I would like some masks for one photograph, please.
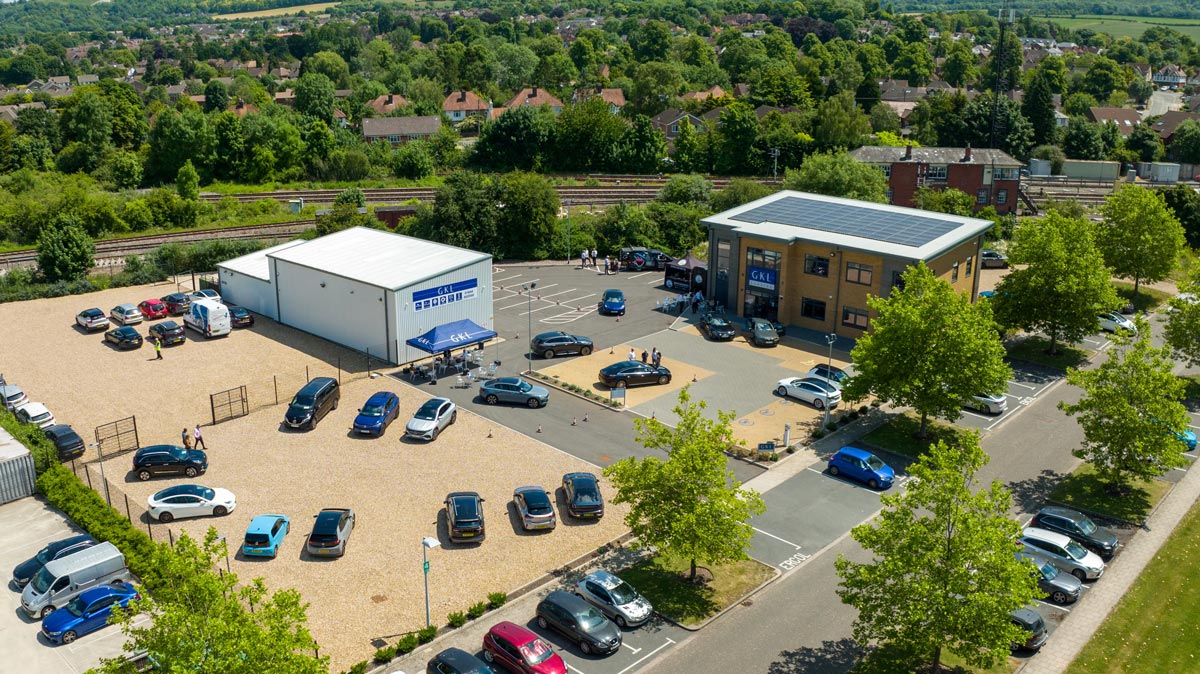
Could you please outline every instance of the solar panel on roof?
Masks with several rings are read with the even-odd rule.
[[[788,196],[731,217],[732,220],[754,224],[769,222],[858,237],[913,247],[919,247],[956,229],[961,223],[911,213],[901,213],[793,196]]]

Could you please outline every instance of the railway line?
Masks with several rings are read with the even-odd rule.
[[[646,185],[610,186],[555,186],[561,201],[569,201],[574,204],[588,204],[605,205],[622,201],[647,202],[656,198],[662,184]],[[226,195],[206,193],[200,196],[203,201],[214,202],[229,198],[242,203],[270,199],[284,203],[297,200],[313,204],[331,204],[343,190],[319,189],[315,190],[290,190],[267,192],[257,192]],[[432,201],[436,194],[436,188],[415,187],[411,188],[375,188],[362,190],[369,204],[397,203],[414,200],[421,201]]]

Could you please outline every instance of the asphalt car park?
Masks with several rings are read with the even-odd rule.
[[[656,658],[685,639],[690,634],[686,630],[657,619],[635,629],[623,630],[621,649],[609,655],[584,655],[576,644],[554,629],[541,629],[534,618],[523,625],[552,644],[570,671],[576,674],[630,674],[647,666]]]
[[[993,429],[1010,418],[1016,416],[1031,404],[1051,386],[1066,376],[1062,371],[1031,363],[1019,362],[1009,362],[1013,375],[1007,382],[1007,388],[1004,395],[1007,404],[1005,411],[999,414],[992,414],[964,407],[962,415],[956,423],[960,426],[985,432]]]

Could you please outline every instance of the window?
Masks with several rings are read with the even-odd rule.
[[[894,199],[894,189],[890,187],[886,190],[886,198],[888,203],[892,203]]]
[[[827,277],[829,273],[829,258],[810,254],[806,254],[805,261],[805,273],[820,276]]]
[[[866,310],[843,306],[843,310],[842,325],[859,329],[867,329],[869,320],[869,312]]]
[[[965,272],[965,276],[969,278],[972,274],[973,264],[973,256],[969,256],[966,261]]]
[[[926,177],[933,180],[945,180],[947,176],[947,165],[930,165],[928,167]]]
[[[814,320],[823,321],[826,319],[826,301],[804,298],[802,302],[802,317],[809,318]]]
[[[902,277],[903,272],[899,271],[892,271],[892,278],[891,287],[896,288],[902,291],[905,286],[904,281]]]
[[[1019,167],[1014,167],[1012,168],[995,168],[995,180],[1019,180]]]
[[[1003,205],[1007,203],[1007,196],[1008,190],[1001,189],[997,191],[996,201],[997,205]]]
[[[977,205],[987,205],[989,201],[989,192],[987,188],[982,188],[977,191]]]
[[[867,285],[871,285],[873,276],[872,267],[867,265],[852,262],[847,264],[846,282]]]
[[[889,163],[889,165],[879,166],[885,177],[890,179],[892,172],[892,167]]]
[[[952,269],[951,278],[951,283],[957,282],[959,277],[959,263],[956,261],[953,265]]]

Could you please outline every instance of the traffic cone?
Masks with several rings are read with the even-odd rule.
[[[697,377],[694,373],[693,375],[692,382],[694,383],[698,381],[697,378]]]
[[[489,427],[487,438],[493,438],[492,431]]]
[[[538,433],[542,433],[542,426],[539,424],[537,427],[536,432]]]
[[[574,416],[571,424],[572,426],[576,426],[577,424],[577,420]]]

